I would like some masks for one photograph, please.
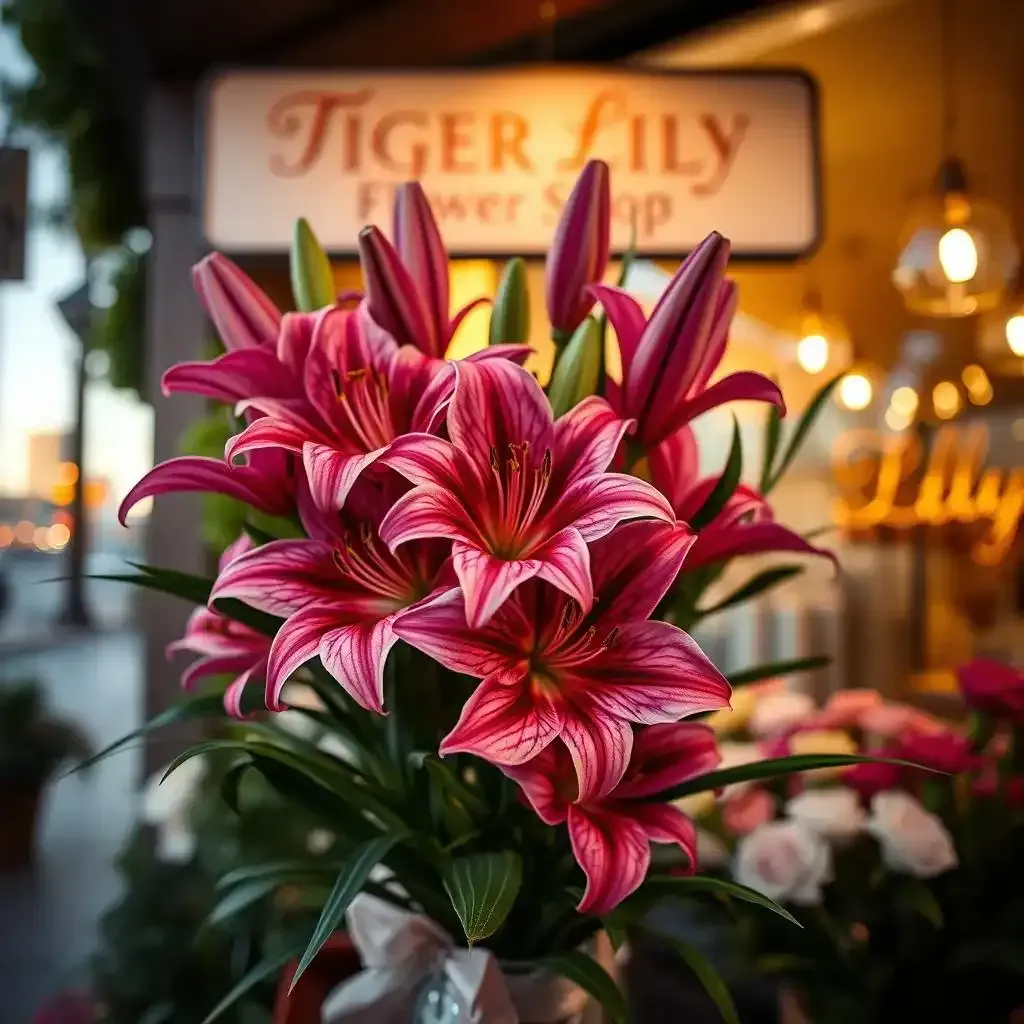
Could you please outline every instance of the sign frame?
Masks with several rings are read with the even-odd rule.
[[[202,242],[211,248],[217,247],[207,234],[209,155],[209,119],[213,89],[223,76],[234,73],[258,74],[264,78],[284,78],[299,75],[377,75],[411,79],[424,76],[456,78],[472,74],[509,73],[602,74],[611,76],[680,79],[718,78],[725,79],[790,79],[798,82],[807,90],[809,125],[812,233],[809,243],[800,249],[743,250],[732,253],[732,263],[790,264],[808,260],[823,244],[825,229],[820,86],[809,70],[796,66],[772,66],[740,65],[723,68],[673,68],[561,62],[556,64],[518,63],[498,67],[346,68],[327,66],[265,68],[242,64],[223,64],[213,67],[199,82],[193,188]],[[272,263],[287,253],[287,247],[225,248],[221,250],[253,265]],[[449,259],[504,260],[520,254],[529,260],[543,259],[540,253],[525,254],[507,249],[465,251],[455,247],[448,249]],[[677,249],[655,250],[644,249],[638,254],[649,260],[681,260],[691,250]],[[329,257],[340,260],[358,258],[355,236],[351,247],[328,247]],[[613,247],[612,258],[621,257],[626,249]]]

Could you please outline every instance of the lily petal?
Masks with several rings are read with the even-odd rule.
[[[521,366],[533,351],[532,347],[528,344],[508,343],[492,344],[465,357],[464,362],[478,362],[493,359],[506,359]]]
[[[123,526],[129,512],[141,499],[167,493],[194,492],[219,493],[235,498],[271,515],[287,514],[292,505],[291,495],[284,489],[267,485],[275,483],[246,467],[232,467],[222,460],[198,456],[183,456],[160,463],[146,474],[126,495],[118,510],[118,518]]]
[[[734,401],[759,401],[775,405],[784,416],[787,408],[778,384],[762,374],[752,371],[741,371],[724,377],[695,397],[679,404],[665,420],[665,431],[668,436],[709,410]]]
[[[322,637],[319,647],[319,654],[325,669],[332,675],[360,706],[383,715],[384,668],[388,654],[398,639],[393,630],[393,614],[379,619],[361,622],[328,631]]]
[[[350,491],[364,471],[374,464],[387,450],[386,446],[363,454],[355,455],[346,455],[329,446],[308,441],[302,447],[303,461],[312,496],[316,504],[325,511],[337,510],[343,507]]]
[[[563,789],[572,785],[574,773],[571,762],[563,746],[555,742],[546,747],[533,759],[520,765],[500,765],[503,773],[518,783],[526,800],[544,823],[553,826],[566,821],[569,804],[561,794]]]
[[[829,558],[838,569],[839,563],[834,552],[814,546],[797,533],[773,521],[743,523],[733,527],[721,527],[714,522],[699,533],[688,560],[688,566],[694,568],[739,556],[772,552],[790,552]]]
[[[414,485],[434,485],[452,491],[457,491],[464,476],[467,463],[465,456],[450,442],[427,433],[411,433],[396,438],[382,458],[383,464],[395,470]]]
[[[714,731],[708,726],[697,723],[677,722],[649,726],[638,731],[627,776],[616,790],[615,797],[633,799],[650,796],[692,778],[714,770],[721,761]]]
[[[399,546],[412,540],[439,537],[458,538],[462,541],[475,541],[476,531],[466,508],[452,492],[433,485],[425,485],[417,487],[397,500],[382,521],[379,532],[381,538],[391,551],[395,551]]]
[[[228,686],[225,690],[223,698],[223,705],[226,713],[231,717],[237,719],[242,719],[246,718],[242,710],[242,701],[247,684],[259,676],[265,669],[265,660],[258,665],[253,666],[240,673]]]
[[[633,745],[633,731],[630,725],[619,717],[603,713],[603,709],[594,706],[588,700],[587,707],[566,710],[560,736],[568,749],[576,770],[579,789],[578,801],[582,803],[604,797],[618,785],[626,771]]]
[[[214,251],[193,267],[193,285],[197,296],[227,349],[234,350],[275,345],[281,321],[281,314],[266,294],[232,260]]]
[[[272,347],[260,347],[230,351],[210,361],[183,362],[170,367],[164,374],[161,381],[161,392],[166,396],[178,393],[192,394],[232,404],[256,395],[287,397],[299,391],[299,379],[282,366]]]
[[[686,873],[693,874],[698,868],[697,845],[697,829],[692,819],[679,809],[671,805],[655,804],[650,803],[631,805],[630,814],[644,831],[650,841],[677,845],[687,854],[689,865]]]
[[[471,543],[457,538],[452,545],[452,562],[465,598],[467,621],[472,628],[479,628],[487,624],[496,612],[519,585],[538,575],[543,565],[539,558],[512,560],[500,559]]]
[[[475,629],[468,625],[462,591],[457,588],[452,588],[418,604],[401,615],[394,624],[395,633],[412,646],[430,656],[452,671],[483,678],[523,659],[522,651],[530,633],[530,624],[526,622],[516,601],[507,602],[487,627]],[[516,644],[518,638],[521,644],[518,650]]]
[[[395,192],[392,233],[397,254],[412,280],[423,303],[431,328],[431,336],[439,349],[448,339],[449,293],[449,268],[447,254],[428,200],[419,182],[408,182],[399,185]],[[428,354],[443,356],[443,351],[432,351]]]
[[[625,434],[633,428],[633,421],[620,418],[603,398],[590,395],[554,423],[553,464],[553,483],[548,485],[559,488],[566,487],[576,481],[605,471],[611,463]]]
[[[593,284],[590,289],[597,301],[601,303],[607,318],[615,333],[618,343],[622,373],[623,387],[629,374],[635,352],[645,329],[647,321],[642,307],[629,293],[617,287],[600,284]]]
[[[638,518],[653,518],[669,523],[675,523],[675,516],[667,499],[649,483],[625,474],[607,473],[577,481],[566,490],[555,512],[558,522],[576,527],[588,542],[596,540],[607,534],[623,521]]]
[[[554,586],[577,602],[584,613],[589,612],[594,602],[594,589],[591,577],[589,548],[578,529],[567,527],[556,534],[533,554],[533,558],[541,563],[536,575]]]
[[[506,359],[456,363],[457,384],[448,411],[448,430],[454,444],[475,459],[479,469],[486,477],[490,475],[490,450],[495,449],[503,458],[508,454],[510,446],[528,445],[531,457],[539,460],[544,450],[552,446],[552,416],[549,402],[535,377]]]
[[[243,430],[229,439],[225,447],[225,459],[230,463],[237,455],[250,451],[270,447],[282,448],[296,454],[301,454],[304,445],[310,438],[311,431],[296,422],[291,422],[268,416],[261,416],[252,422]]]
[[[600,596],[595,620],[612,626],[633,620],[648,619],[671,587],[697,538],[685,523],[671,524],[648,520],[621,525],[591,545],[591,561],[595,592]]]
[[[533,758],[552,742],[559,733],[560,715],[556,706],[542,694],[533,692],[528,685],[507,682],[505,674],[496,674],[484,679],[466,702],[456,726],[444,739],[439,748],[440,755],[459,752],[471,753],[501,765],[520,765]]]
[[[184,671],[181,677],[181,687],[187,691],[192,691],[201,680],[220,675],[234,675],[252,667],[254,663],[254,658],[252,654],[239,654],[210,656],[197,660]]]
[[[333,608],[320,606],[305,609],[295,614],[284,623],[274,638],[269,655],[266,680],[266,704],[268,709],[275,712],[284,710],[288,706],[281,702],[281,695],[285,685],[295,671],[318,654],[321,640],[326,633],[337,626],[338,614]]]
[[[586,889],[577,909],[581,912],[600,915],[611,910],[641,885],[647,874],[651,859],[650,846],[646,831],[640,823],[623,815],[572,805],[568,813],[568,830],[574,856],[587,877]]]
[[[648,725],[677,721],[685,716],[728,707],[731,689],[727,681],[690,636],[670,623],[658,621],[636,621],[622,625],[614,642],[597,658],[576,669],[587,678],[586,692],[589,700],[606,714],[628,721]]]
[[[211,591],[210,602],[225,598],[235,598],[267,614],[288,616],[309,605],[343,598],[344,593],[339,584],[340,576],[333,559],[333,547],[315,540],[277,540],[268,543],[236,559],[221,571]]]
[[[688,521],[698,511],[702,503],[696,505],[690,495],[699,478],[699,452],[695,436],[690,426],[685,426],[671,434],[663,441],[648,451],[648,458],[651,480],[668,498],[678,518]]]

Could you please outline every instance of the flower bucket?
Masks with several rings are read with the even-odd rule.
[[[331,937],[320,952],[300,978],[293,991],[289,993],[289,988],[298,965],[297,959],[288,964],[280,977],[274,1008],[273,1024],[320,1024],[323,1004],[330,991],[340,982],[359,971],[361,966],[358,955],[348,936],[340,933]]]
[[[42,786],[38,782],[12,779],[0,782],[0,804],[5,809],[0,826],[0,871],[15,871],[31,868],[34,859],[35,837],[42,790]]]

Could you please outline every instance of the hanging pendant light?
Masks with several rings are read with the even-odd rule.
[[[799,320],[795,325],[798,339],[794,353],[797,364],[806,373],[814,377],[824,373],[832,375],[849,366],[852,358],[852,350],[848,331],[840,318],[824,315],[820,292],[814,288],[808,288],[804,295],[803,310]]]
[[[1008,216],[996,204],[970,193],[963,161],[952,155],[952,137],[955,120],[954,100],[952,0],[944,0],[942,14],[943,159],[932,194],[912,211],[902,235],[900,256],[892,278],[910,312],[934,317],[961,317],[996,308],[1002,301],[1006,288],[1016,273],[1019,255]]]
[[[999,309],[983,318],[977,336],[977,349],[981,360],[996,373],[1003,376],[1024,376],[1024,273],[1019,273],[1017,286],[1006,303]]]

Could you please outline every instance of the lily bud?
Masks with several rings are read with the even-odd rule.
[[[413,281],[425,312],[430,331],[431,349],[434,355],[443,356],[449,327],[449,268],[447,255],[437,224],[426,196],[419,182],[402,183],[396,190],[393,213],[393,230],[394,248]]]
[[[526,264],[522,258],[516,257],[507,262],[499,282],[492,309],[489,332],[489,344],[525,343],[529,336],[529,303]]]
[[[563,415],[597,390],[603,354],[602,347],[602,334],[600,325],[594,317],[587,317],[576,329],[559,358],[549,386],[549,400],[555,417]]]
[[[299,218],[295,224],[290,255],[290,270],[293,295],[298,312],[313,312],[321,308],[335,304],[336,294],[330,261],[305,218]]]
[[[381,328],[392,336],[399,345],[411,344],[424,351],[434,352],[437,348],[422,301],[414,281],[395,249],[377,227],[369,226],[361,231],[358,239],[360,259],[364,279],[367,310],[372,320]]]
[[[595,300],[587,287],[602,280],[608,263],[610,230],[610,197],[608,165],[602,161],[592,160],[586,164],[564,208],[546,263],[546,299],[549,318],[555,333],[567,336],[576,329],[592,309]]]
[[[228,351],[276,344],[281,321],[281,313],[267,295],[232,260],[214,251],[193,267],[193,285],[200,303],[214,325],[218,335]]]

